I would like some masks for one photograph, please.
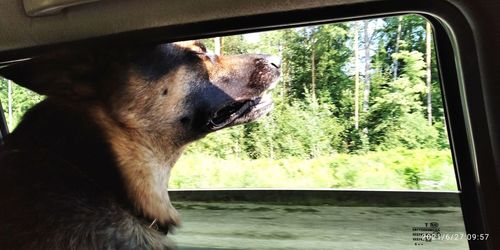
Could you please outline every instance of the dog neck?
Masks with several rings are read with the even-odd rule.
[[[107,116],[103,110],[98,110],[93,114],[97,116],[97,120],[104,129],[108,141],[117,159],[117,163],[127,190],[128,196],[135,208],[136,212],[152,221],[155,220],[161,225],[165,225],[169,224],[176,225],[180,222],[178,213],[171,204],[168,192],[168,183],[171,169],[182,153],[184,147],[167,141],[160,141],[150,135],[143,133],[139,131],[122,127]]]

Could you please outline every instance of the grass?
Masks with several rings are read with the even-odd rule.
[[[381,152],[369,152],[363,155],[337,154],[309,159],[292,158],[284,159],[246,159],[232,158],[222,159],[208,154],[192,153],[184,155],[174,167],[170,182],[170,188],[346,188],[369,189],[410,189],[433,190],[457,190],[453,166],[450,152],[427,149],[409,150],[401,149]]]

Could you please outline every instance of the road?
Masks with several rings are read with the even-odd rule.
[[[412,234],[421,232],[423,228],[438,229],[442,236],[449,235],[454,238],[466,237],[460,207],[347,207],[325,206],[297,206],[239,203],[211,203],[179,202],[175,204],[182,216],[183,226],[178,228],[171,237],[177,244],[180,250],[217,249],[309,249],[413,249],[444,249],[469,249],[465,239],[441,240],[434,239],[430,242],[414,241]],[[416,227],[416,231],[411,230]],[[439,224],[430,224],[434,222]]]

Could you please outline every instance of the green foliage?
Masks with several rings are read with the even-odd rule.
[[[384,25],[379,28],[377,32],[380,40],[383,41],[385,53],[384,64],[388,66],[392,66],[393,59],[391,54],[397,53],[396,47],[398,32],[398,25],[401,24],[401,30],[399,44],[399,49],[401,50],[425,52],[425,27],[426,19],[425,19],[418,15],[405,15],[400,17],[398,16],[384,18]]]
[[[424,92],[425,88],[424,82],[422,78],[425,76],[425,63],[423,57],[423,53],[416,51],[409,51],[403,50],[399,52],[391,55],[394,59],[402,61],[402,68],[400,77],[406,78],[413,83],[411,87],[416,88],[416,91]]]
[[[384,140],[379,149],[383,150],[393,148],[398,148],[402,147],[410,149],[421,148],[438,148],[438,140],[439,134],[435,127],[427,125],[427,121],[421,114],[415,113],[406,114],[396,119],[393,126],[386,128]]]
[[[222,130],[215,133],[210,134],[205,138],[194,143],[189,146],[186,151],[187,154],[200,152],[204,152],[209,155],[223,159],[225,159],[231,156],[235,156],[239,158],[247,158],[247,154],[244,148],[244,126],[237,126],[231,128]]]
[[[232,36],[229,36],[221,38],[222,48],[222,54],[226,55],[239,54],[243,54],[255,49],[255,47],[253,44],[249,43],[244,39],[243,35],[236,35]],[[213,37],[208,39],[203,39],[202,41],[209,51],[214,51],[214,41]]]
[[[370,127],[372,132],[370,138],[372,145],[375,149],[386,149],[398,147],[415,148],[435,148],[438,143],[438,138],[439,134],[435,127],[428,125],[423,113],[422,100],[422,96],[425,92],[425,84],[421,78],[425,75],[424,64],[422,53],[418,52],[401,51],[401,52],[393,54],[393,58],[401,60],[403,66],[401,70],[401,75],[396,79],[390,82],[386,83],[386,87],[377,92],[378,96],[373,97],[374,101],[367,119],[367,126]]]
[[[331,105],[325,104],[311,104],[299,102],[285,103],[278,100],[274,109],[268,116],[261,118],[258,122],[223,130],[208,136],[189,147],[187,152],[202,152],[225,159],[235,155],[241,158],[250,158],[254,159],[261,158],[281,159],[291,157],[311,158],[336,152],[342,145],[339,134],[344,130],[334,116],[332,116]]]
[[[12,107],[12,117],[13,119],[11,131],[19,123],[21,119],[23,114],[31,107],[44,99],[44,97],[37,94],[14,83],[12,83],[12,98],[13,102]],[[8,82],[6,79],[0,78],[0,100],[2,101],[2,105],[4,109],[4,113],[8,123],[10,123],[8,113]]]
[[[251,160],[232,157],[224,159],[202,154],[184,154],[173,169],[170,188],[243,188],[247,187],[274,188],[348,188],[371,189],[413,189],[436,190],[457,190],[450,152],[427,149],[409,150],[400,148],[381,152],[371,152],[362,155],[340,154],[335,154],[308,159],[300,157],[292,157],[276,160],[263,158]]]
[[[325,104],[314,104],[297,102],[293,102],[289,104],[281,102],[276,105],[276,107],[269,116],[256,123],[249,125],[251,133],[245,138],[252,142],[251,147],[246,146],[251,158],[266,158],[279,159],[290,157],[315,158],[322,155],[334,153],[341,145],[339,135],[343,130],[336,118],[332,116],[331,105]]]

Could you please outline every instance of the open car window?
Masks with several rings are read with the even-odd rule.
[[[333,23],[202,39],[211,54],[261,53],[279,55],[282,60],[282,78],[272,93],[276,104],[272,113],[257,122],[217,132],[190,146],[174,168],[169,185],[175,205],[183,213],[184,225],[173,237],[181,248],[202,248],[251,249],[257,245],[259,249],[297,249],[384,248],[400,249],[419,245],[423,249],[464,249],[468,248],[448,130],[439,69],[431,23],[420,15],[405,15],[338,23]],[[2,79],[0,97],[4,102],[5,116],[10,127],[14,128],[26,110],[44,98]],[[203,232],[209,226],[210,233]]]

